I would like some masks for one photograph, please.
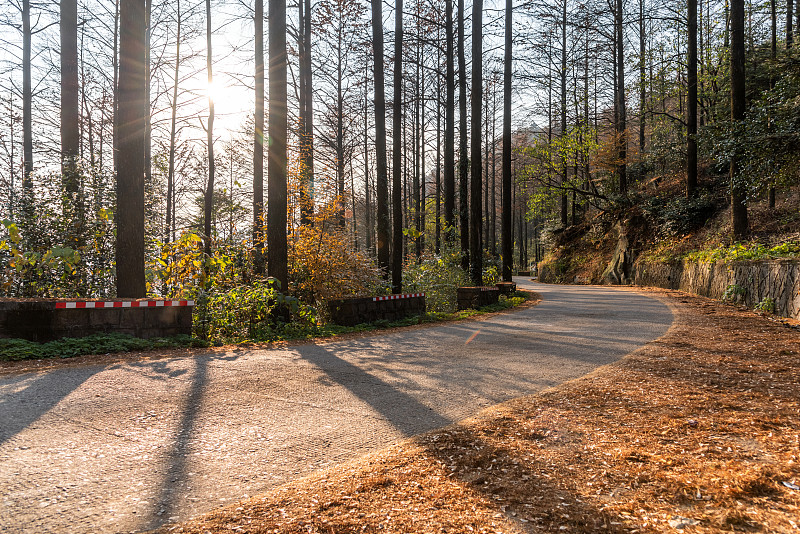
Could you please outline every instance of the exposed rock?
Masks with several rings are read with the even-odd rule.
[[[611,261],[603,273],[602,278],[604,283],[616,285],[629,284],[632,280],[631,274],[634,257],[627,234],[622,223],[616,223],[614,230],[618,236],[617,246]]]

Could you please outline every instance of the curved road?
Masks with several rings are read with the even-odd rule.
[[[198,356],[67,368],[0,378],[0,532],[128,532],[152,528],[168,521],[181,520],[268,489],[318,469],[383,447],[399,439],[458,421],[494,404],[576,378],[613,361],[665,333],[672,321],[671,311],[659,301],[628,291],[594,287],[540,285],[518,279],[519,286],[539,292],[544,299],[538,306],[485,319],[350,340],[305,345],[273,350],[239,350]]]

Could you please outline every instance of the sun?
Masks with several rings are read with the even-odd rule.
[[[214,80],[210,83],[207,83],[206,90],[206,96],[210,98],[215,103],[223,101],[230,96],[229,87],[225,86],[220,80]]]

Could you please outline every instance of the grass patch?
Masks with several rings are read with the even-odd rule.
[[[65,338],[44,343],[40,343],[21,339],[0,339],[0,361],[17,361],[33,359],[68,358],[91,354],[102,354],[172,348],[198,347],[207,346],[205,342],[187,335],[183,335],[161,338],[143,339],[125,334],[112,333],[114,334],[97,334],[80,338]]]
[[[771,246],[755,241],[725,245],[708,243],[703,249],[679,252],[684,240],[679,238],[669,238],[660,241],[642,253],[641,260],[647,263],[673,263],[683,261],[711,264],[718,262],[754,261],[776,259],[788,259],[800,257],[800,242],[790,241]]]
[[[730,246],[717,247],[686,253],[682,258],[692,262],[703,263],[747,261],[800,257],[800,242],[787,242],[772,246],[765,245],[757,242],[737,243]]]

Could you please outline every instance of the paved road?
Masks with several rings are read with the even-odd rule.
[[[538,285],[518,279],[519,286],[537,290],[544,298],[539,306],[487,319],[358,339],[273,350],[241,350],[200,356],[67,368],[0,378],[0,532],[124,532],[148,529],[168,521],[181,520],[275,486],[313,471],[385,446],[397,440],[466,418],[484,407],[552,386],[614,361],[665,332],[673,320],[669,309],[658,301],[627,291],[590,287]]]

